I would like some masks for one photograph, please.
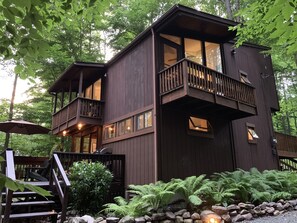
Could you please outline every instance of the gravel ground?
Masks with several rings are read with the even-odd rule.
[[[249,221],[244,221],[241,223],[297,223],[297,211],[290,211],[292,212],[287,212],[283,214],[276,216],[271,217],[271,216],[259,218]]]

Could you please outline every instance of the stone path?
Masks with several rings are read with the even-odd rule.
[[[249,221],[244,221],[241,223],[297,223],[297,211],[292,211],[276,216],[271,216],[259,218]]]

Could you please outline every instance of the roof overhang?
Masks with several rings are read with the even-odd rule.
[[[73,92],[75,91],[78,92],[80,76],[81,73],[83,73],[83,88],[85,88],[97,80],[105,75],[106,71],[106,64],[102,63],[93,63],[79,62],[75,62],[69,66],[60,76],[53,84],[48,90],[50,93],[67,92],[70,90]]]
[[[158,32],[162,32],[174,35],[179,35],[182,33],[186,33],[191,36],[200,36],[203,38],[211,40],[215,40],[218,42],[226,42],[236,37],[236,32],[228,29],[239,24],[233,21],[221,18],[213,15],[198,11],[194,9],[179,5],[177,5],[170,10],[153,25],[154,29]]]

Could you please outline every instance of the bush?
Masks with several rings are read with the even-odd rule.
[[[83,214],[94,214],[98,213],[101,209],[103,204],[104,198],[107,194],[112,180],[112,175],[108,169],[102,164],[97,162],[92,163],[82,162],[76,162],[70,169],[70,175],[69,177],[71,182],[70,201],[73,208]]]

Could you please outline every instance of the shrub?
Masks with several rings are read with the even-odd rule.
[[[71,191],[70,192],[70,201],[73,208],[83,214],[89,213],[90,214],[94,214],[98,213],[101,209],[103,204],[104,198],[107,194],[112,180],[112,175],[108,169],[102,164],[97,162],[89,163],[83,161],[74,163],[70,170]]]

